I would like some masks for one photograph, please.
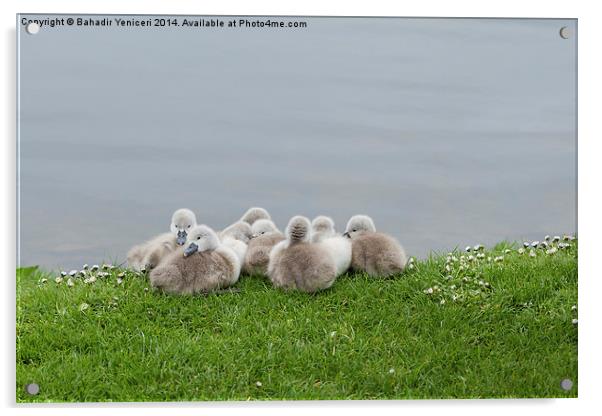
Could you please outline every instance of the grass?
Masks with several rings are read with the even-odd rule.
[[[403,276],[379,281],[360,273],[343,275],[328,292],[312,295],[275,290],[264,278],[244,275],[237,285],[241,292],[191,297],[168,296],[154,291],[143,276],[116,268],[89,284],[77,277],[72,288],[36,268],[18,269],[16,395],[19,402],[258,400],[570,397],[577,397],[577,325],[571,321],[577,316],[577,239],[569,247],[547,255],[544,248],[535,250],[536,257],[518,253],[516,245],[502,243],[469,262],[470,253],[458,252],[417,261]],[[40,387],[39,395],[28,396],[23,385],[36,382]],[[575,383],[570,391],[561,390],[560,382],[567,377]],[[126,275],[118,282],[118,273]]]

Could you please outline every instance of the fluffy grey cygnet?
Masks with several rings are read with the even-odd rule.
[[[249,243],[245,258],[243,264],[243,272],[252,275],[267,275],[267,271],[269,260],[269,254],[271,250],[276,244],[285,239],[284,235],[280,231],[272,221],[267,219],[259,219],[252,225],[253,236]]]
[[[241,265],[237,255],[232,249],[221,243],[217,234],[209,227],[205,225],[199,225],[192,228],[188,234],[184,248],[179,248],[162,261],[150,274],[150,281],[153,286],[168,293],[179,294],[186,294],[205,293],[225,288],[237,282],[240,274]]]
[[[197,225],[195,213],[188,209],[178,209],[173,213],[170,225],[170,232],[162,234],[148,241],[131,248],[127,256],[128,266],[138,271],[145,270],[149,270],[157,266],[163,258],[175,250],[177,246],[185,244],[187,233],[192,227]]]
[[[331,254],[335,260],[337,277],[346,272],[350,267],[352,256],[352,245],[350,239],[344,237],[336,232],[334,222],[330,217],[324,216],[317,216],[312,222],[312,241],[320,245],[323,249]]]
[[[219,233],[220,240],[226,237],[231,237],[237,240],[241,241],[247,245],[253,233],[250,225],[246,222],[239,220],[226,228]]]
[[[311,293],[330,288],[336,279],[336,267],[335,262],[331,254],[323,249],[319,244],[311,243],[310,239],[311,225],[308,218],[300,216],[295,216],[289,222],[285,232],[286,239],[275,245],[269,255],[268,275],[274,286],[286,289],[294,289],[305,292]]]
[[[351,266],[354,270],[363,271],[374,277],[387,277],[393,275],[402,273],[407,263],[407,257],[404,250],[397,240],[390,236],[376,231],[376,228],[373,221],[369,216],[363,215],[357,215],[350,218],[347,225],[344,235],[352,240],[352,259]]]
[[[249,224],[249,225],[253,225],[257,220],[262,219],[266,219],[271,220],[271,216],[264,208],[258,207],[252,207],[247,210],[243,215],[240,220]]]

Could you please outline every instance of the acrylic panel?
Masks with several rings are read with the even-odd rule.
[[[17,401],[153,401],[575,397],[577,393],[577,20],[539,19],[236,16],[46,15],[18,14],[18,82]],[[258,228],[243,237],[221,233],[252,207],[264,207],[286,243],[281,255],[268,246],[263,270],[245,268]],[[210,280],[208,269],[191,263],[223,249],[236,257],[225,262],[235,270],[228,283],[183,289],[186,279]],[[289,220],[296,216],[331,218],[346,255],[317,240],[318,229]],[[216,235],[198,235],[171,217],[178,208],[187,208]],[[158,284],[153,275],[177,257],[183,268],[170,283]],[[289,268],[274,260],[299,246],[311,251],[288,260]],[[164,234],[158,254],[140,243]],[[347,223],[357,213],[371,216],[376,230],[365,223]],[[136,245],[143,253],[134,262],[131,249]],[[176,233],[183,232],[183,245],[176,244]]]

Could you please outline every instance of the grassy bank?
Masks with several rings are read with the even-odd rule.
[[[114,268],[104,277],[93,271],[94,279],[72,278],[72,286],[34,268],[17,270],[17,402],[70,401],[158,401],[312,399],[386,399],[512,397],[577,397],[577,310],[577,240],[552,254],[541,248],[520,254],[517,245],[500,244],[493,249],[476,253],[456,252],[416,262],[403,276],[379,281],[358,273],[341,276],[332,289],[317,295],[279,292],[262,278],[243,276],[236,287],[240,292],[191,297],[166,296],[152,290],[143,276]],[[35,396],[28,395],[22,386],[37,382],[41,391]],[[575,383],[570,391],[562,390],[559,383],[567,377]]]

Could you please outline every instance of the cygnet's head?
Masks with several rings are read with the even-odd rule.
[[[197,225],[196,216],[191,210],[187,209],[177,209],[172,216],[170,228],[171,232],[175,234],[177,238],[176,241],[178,245],[182,245],[186,242],[187,234],[191,228]]]
[[[285,233],[286,237],[291,243],[308,242],[310,241],[310,230],[311,224],[308,218],[301,216],[296,216],[291,218],[287,226]]]
[[[259,237],[257,236],[273,233],[279,232],[279,231],[274,222],[268,219],[259,219],[251,225],[252,233],[252,238]]]
[[[216,233],[209,227],[205,225],[196,225],[190,229],[187,235],[186,242],[186,247],[184,251],[184,257],[186,257],[197,252],[201,252],[211,250],[213,250],[219,246],[219,239]]]
[[[220,237],[223,238],[227,236],[231,237],[235,239],[244,242],[246,245],[252,237],[253,233],[251,229],[251,225],[243,221],[237,221],[237,222],[229,226],[220,233]]]
[[[363,215],[356,215],[351,217],[347,224],[345,232],[343,235],[347,237],[352,239],[355,237],[368,233],[377,231],[376,230],[373,220],[369,216]]]
[[[333,220],[329,217],[325,216],[318,216],[312,220],[312,232],[329,233],[335,234],[335,224]]]
[[[266,209],[259,207],[250,207],[241,218],[241,221],[247,222],[249,225],[253,225],[257,221],[261,219],[271,219],[270,215]]]

